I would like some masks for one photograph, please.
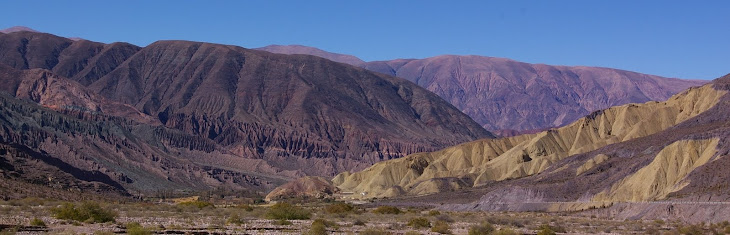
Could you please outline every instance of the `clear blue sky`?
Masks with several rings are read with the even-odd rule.
[[[177,39],[231,44],[251,48],[274,44],[298,44],[317,47],[329,51],[358,56],[366,61],[402,58],[422,58],[444,54],[475,55],[502,57],[533,63],[611,67],[664,76],[697,79],[711,79],[730,73],[730,1],[450,1],[274,1],[46,1],[25,0],[3,2],[0,17],[0,28],[22,25],[61,36],[78,37],[101,42],[124,41],[143,46],[160,39]]]

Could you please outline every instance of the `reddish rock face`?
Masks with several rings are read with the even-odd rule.
[[[555,66],[523,63],[507,59],[477,56],[455,56],[447,55],[421,59],[415,59],[369,62],[362,67],[370,70],[407,79],[437,94],[464,112],[488,130],[511,130],[504,133],[541,129],[560,126],[570,123],[594,111],[622,104],[665,100],[672,95],[689,87],[704,84],[708,81],[695,81],[667,78],[608,68]]]
[[[102,44],[82,40],[76,41],[41,33],[16,32],[0,35],[0,81],[8,85],[1,88],[7,95],[4,105],[14,107],[0,136],[5,144],[17,144],[72,164],[77,169],[101,171],[126,190],[149,190],[154,187],[203,189],[213,187],[245,188],[265,191],[292,178],[307,175],[331,176],[338,172],[363,168],[377,161],[403,156],[410,153],[431,150],[492,135],[464,114],[434,94],[408,81],[313,56],[276,54],[223,45],[181,41],[163,41],[141,48],[122,43]],[[26,99],[55,110],[48,110],[12,99]],[[29,110],[42,109],[45,116],[35,116]]]

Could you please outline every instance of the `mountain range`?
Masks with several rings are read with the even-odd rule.
[[[123,43],[104,44],[85,40],[72,40],[45,33],[19,31],[0,35],[0,76],[5,94],[2,143],[30,153],[26,156],[42,156],[68,164],[46,166],[62,171],[85,171],[108,176],[103,184],[129,194],[163,188],[198,190],[206,188],[225,187],[266,191],[286,180],[305,175],[332,176],[340,171],[361,169],[381,160],[396,158],[412,153],[433,150],[459,143],[494,136],[464,114],[434,94],[406,80],[309,55],[283,55],[225,45],[184,41],[160,41],[144,47]],[[9,164],[21,170],[14,156],[7,155]],[[93,178],[78,178],[85,183],[94,183]],[[19,176],[22,181],[27,174],[8,174]]]
[[[537,133],[505,138],[474,141],[432,152],[414,154],[403,158],[378,163],[362,171],[342,173],[333,179],[334,186],[363,198],[408,197],[407,201],[430,201],[452,210],[543,211],[578,211],[615,206],[607,212],[621,218],[679,218],[688,221],[720,221],[728,219],[726,208],[716,203],[730,200],[728,180],[730,174],[725,168],[729,163],[730,111],[730,74],[706,85],[686,90],[665,101],[623,105],[597,111],[569,125]],[[695,205],[682,208],[683,212],[672,211],[673,204],[688,203]],[[662,200],[666,203],[645,203]]]
[[[406,79],[435,93],[468,115],[486,129],[502,135],[508,136],[524,133],[532,133],[554,127],[564,126],[594,111],[622,104],[665,100],[674,94],[690,87],[701,85],[707,82],[702,80],[687,80],[668,78],[609,68],[578,66],[556,66],[540,64],[529,64],[508,59],[479,56],[466,56],[446,55],[420,59],[398,59],[386,61],[377,61],[361,63],[359,59],[337,60],[345,55],[333,53],[326,54],[319,49],[293,45],[291,46],[270,46],[257,49],[279,53],[294,54],[311,54],[362,67],[369,70]]]
[[[402,204],[419,202],[449,210],[539,211],[577,211],[602,207],[628,218],[652,217],[666,212],[661,204],[629,204],[652,201],[709,203],[729,200],[727,167],[730,99],[730,74],[701,86],[705,82],[665,78],[614,69],[540,65],[482,56],[441,56],[424,59],[366,62],[309,48],[280,46],[254,50],[236,46],[186,41],[158,41],[143,47],[121,42],[107,44],[66,38],[25,29],[0,34],[0,148],[0,193],[4,199],[34,196],[76,199],[81,191],[107,197],[149,196],[164,191],[191,192],[219,189],[276,194],[268,199],[300,195],[323,195],[316,191],[339,192],[357,199],[389,198]],[[682,215],[704,220],[711,214],[724,214],[710,205]],[[498,138],[490,130],[513,137]]]

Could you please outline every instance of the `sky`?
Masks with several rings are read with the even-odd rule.
[[[366,61],[429,57],[446,54],[500,57],[531,63],[609,67],[663,76],[690,79],[713,79],[730,73],[730,1],[612,1],[428,1],[371,0],[367,1],[282,1],[278,0],[260,1],[48,1],[3,1],[0,17],[0,29],[20,25],[65,37],[77,37],[107,43],[119,41],[145,46],[155,41],[172,39],[221,43],[253,48],[274,44],[286,45],[293,44],[312,46],[328,51],[354,55]]]

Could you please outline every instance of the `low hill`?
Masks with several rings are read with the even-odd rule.
[[[579,210],[625,202],[639,202],[663,200],[676,201],[727,201],[730,197],[727,184],[724,180],[730,176],[723,168],[727,163],[730,120],[727,112],[730,108],[730,74],[704,86],[684,91],[662,102],[623,105],[595,112],[567,126],[537,133],[506,138],[475,141],[433,152],[413,154],[403,158],[378,163],[360,172],[339,174],[333,181],[341,190],[363,195],[367,198],[428,195],[462,191],[479,188],[479,199],[470,203],[453,205],[450,209],[523,210]],[[575,204],[558,204],[561,202],[582,202]]]

